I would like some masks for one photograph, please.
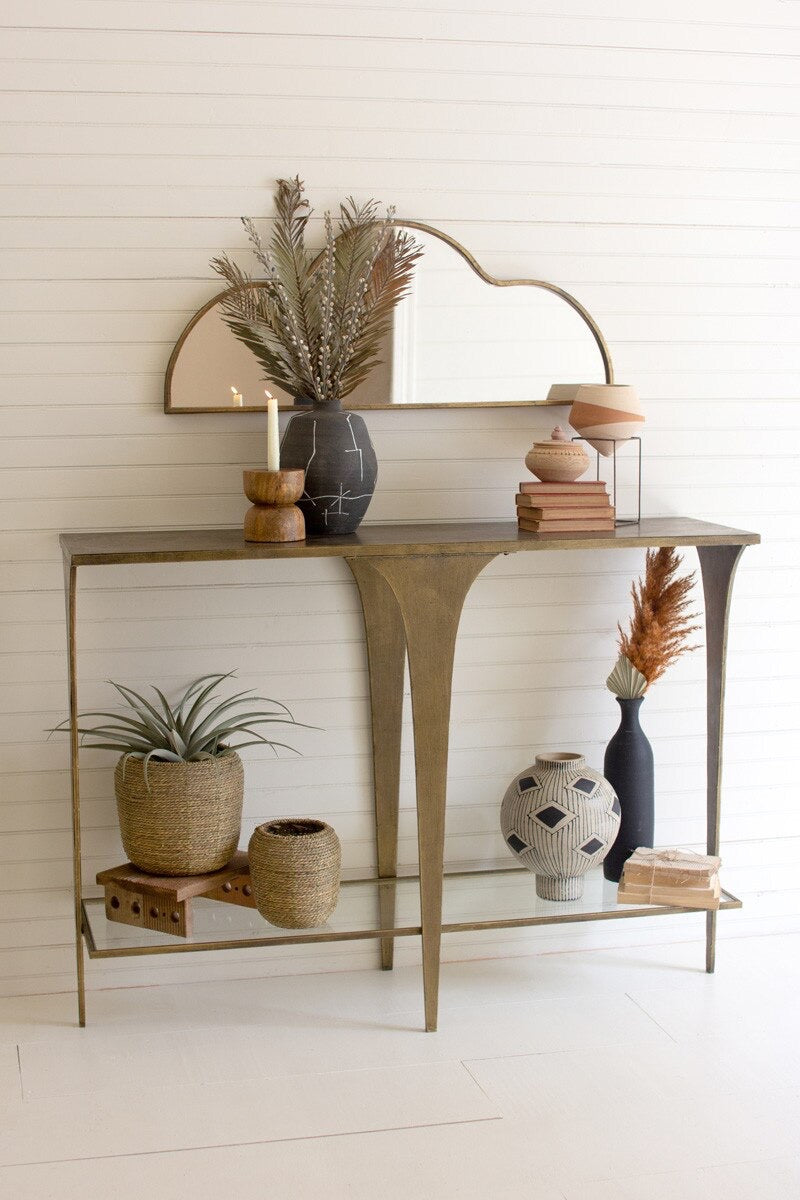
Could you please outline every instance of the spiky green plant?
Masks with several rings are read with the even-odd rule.
[[[111,680],[108,681],[123,699],[130,712],[88,712],[78,715],[80,723],[89,718],[104,718],[103,722],[88,726],[78,725],[82,747],[117,751],[125,756],[144,760],[145,781],[148,763],[153,759],[166,762],[192,762],[219,757],[250,745],[260,744],[294,750],[291,746],[262,735],[256,727],[275,723],[298,725],[288,708],[280,702],[256,695],[252,689],[238,693],[220,702],[215,694],[223,681],[232,677],[235,672],[204,675],[192,682],[175,702],[170,702],[161,690],[153,686],[156,699],[153,703],[134,690]],[[60,732],[70,728],[68,719],[49,732]]]
[[[211,260],[211,266],[226,280],[230,289],[221,304],[222,316],[236,337],[251,350],[263,369],[265,377],[293,395],[307,396],[323,404],[339,401],[355,389],[379,362],[380,347],[391,326],[391,312],[409,289],[416,261],[423,251],[408,232],[393,227],[393,208],[381,219],[375,200],[359,204],[351,197],[341,204],[337,229],[329,213],[325,213],[325,248],[317,255],[306,247],[306,228],[312,213],[304,194],[304,183],[298,178],[277,181],[276,212],[270,244],[264,245],[252,219],[242,218],[255,256],[265,273],[265,279],[256,281],[225,254]]]

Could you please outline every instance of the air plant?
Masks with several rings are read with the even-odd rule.
[[[381,342],[391,328],[391,312],[407,292],[422,249],[407,232],[393,227],[394,209],[380,219],[376,201],[358,203],[351,197],[341,204],[337,229],[329,213],[325,213],[325,248],[317,254],[307,248],[304,234],[312,212],[304,194],[304,183],[297,178],[277,181],[276,212],[270,244],[264,244],[252,219],[242,218],[255,256],[266,277],[257,281],[224,254],[211,260],[211,267],[225,279],[230,289],[220,305],[224,320],[238,339],[250,349],[264,370],[265,378],[295,396],[305,396],[321,403],[336,403],[353,391],[379,362]]]
[[[127,758],[143,759],[146,782],[148,763],[153,759],[163,762],[193,762],[221,757],[250,745],[260,744],[294,750],[291,746],[264,736],[256,727],[275,723],[298,725],[288,708],[280,702],[256,695],[253,689],[241,692],[220,702],[215,694],[222,682],[236,673],[204,675],[193,681],[176,701],[170,702],[159,688],[152,686],[156,697],[153,703],[132,689],[109,680],[128,707],[128,712],[88,712],[78,715],[80,744],[87,748],[117,751]],[[67,719],[49,732],[65,731],[70,726]],[[89,718],[103,718],[102,722],[86,726],[79,724]]]
[[[661,677],[674,661],[696,647],[689,644],[689,638],[699,627],[695,620],[697,614],[689,611],[694,574],[677,575],[682,560],[673,546],[647,551],[644,581],[632,584],[633,613],[627,634],[618,624],[620,657],[605,684],[620,699],[633,699],[643,696],[650,685]]]

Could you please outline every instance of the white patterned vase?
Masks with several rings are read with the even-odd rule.
[[[501,829],[507,845],[519,860],[536,875],[536,895],[547,900],[572,900],[582,897],[585,874],[593,867],[600,864],[614,843],[620,825],[620,805],[613,788],[599,772],[587,766],[585,758],[577,753],[538,754],[533,765],[514,779],[506,792],[501,809]]]

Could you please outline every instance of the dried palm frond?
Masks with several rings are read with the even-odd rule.
[[[257,282],[224,254],[210,262],[230,288],[221,304],[223,319],[260,362],[266,378],[294,395],[308,396],[323,403],[339,401],[363,381],[379,361],[380,343],[390,329],[392,310],[408,290],[421,249],[406,232],[398,232],[392,227],[393,209],[381,220],[375,200],[359,204],[351,197],[340,205],[337,231],[329,213],[325,214],[326,245],[321,255],[312,256],[305,244],[306,229],[311,213],[301,179],[278,180],[275,217],[270,245],[264,244],[252,219],[243,219],[255,257],[265,272],[265,279]]]
[[[696,614],[689,611],[694,574],[677,575],[682,560],[673,546],[647,550],[644,581],[632,584],[633,614],[627,634],[619,625],[619,651],[650,685],[662,676],[668,667],[682,655],[696,647],[689,644],[690,635],[700,627],[695,622]]]
[[[293,394],[298,388],[298,373],[301,369],[300,359],[289,343],[288,350],[279,338],[281,320],[268,288],[251,280],[231,259],[224,255],[213,260],[211,265],[231,286],[220,306],[223,317],[237,338],[250,349],[262,367],[265,377]]]
[[[346,396],[368,376],[370,372],[379,362],[381,343],[391,329],[393,311],[402,298],[408,294],[415,265],[421,253],[419,246],[406,231],[397,231],[390,227],[374,260],[364,298],[361,328],[354,341],[350,355],[341,379],[341,396]]]

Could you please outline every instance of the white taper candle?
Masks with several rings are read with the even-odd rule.
[[[278,414],[278,400],[266,389],[268,417],[267,422],[267,469],[271,471],[278,471],[280,467],[280,440]]]

